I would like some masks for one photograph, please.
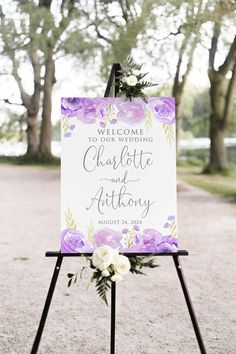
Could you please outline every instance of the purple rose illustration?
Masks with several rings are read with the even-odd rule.
[[[177,239],[170,236],[163,236],[161,233],[154,229],[147,229],[140,233],[135,235],[134,240],[134,248],[131,250],[138,252],[157,253],[166,252],[177,252]]]
[[[61,101],[61,113],[65,115],[73,117],[77,115],[79,110],[81,110],[83,106],[83,103],[81,98],[62,98]]]
[[[106,103],[103,99],[95,98],[94,99],[90,98],[85,98],[81,99],[83,103],[83,107],[81,111],[78,111],[77,118],[81,121],[86,124],[92,124],[96,122],[98,120],[102,120],[102,119],[105,115],[106,111],[104,106]]]
[[[103,246],[104,245],[108,245],[112,247],[113,248],[118,248],[122,247],[121,243],[119,242],[121,241],[123,237],[122,233],[108,228],[104,228],[97,231],[94,235],[94,239],[97,247]]]
[[[165,98],[149,98],[148,101],[148,105],[149,107],[153,112],[158,121],[164,124],[166,124],[170,125],[175,123],[175,99],[171,97],[167,98],[163,97]]]
[[[88,243],[85,239],[85,237],[80,231],[67,228],[61,232],[61,252],[68,253],[84,252],[88,252],[92,251],[92,245]]]
[[[137,124],[145,120],[145,110],[146,110],[144,101],[140,99],[133,99],[131,102],[126,100],[118,104],[117,107],[118,111],[117,116],[117,120],[122,121],[129,124]]]

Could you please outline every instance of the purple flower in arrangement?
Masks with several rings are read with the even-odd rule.
[[[117,115],[117,120],[122,121],[129,124],[136,124],[141,122],[145,120],[145,111],[146,109],[145,104],[143,100],[138,98],[139,99],[134,99],[130,102],[129,100],[124,100],[118,104],[117,105],[118,112]]]
[[[77,115],[79,110],[81,110],[83,106],[83,103],[81,98],[73,98],[67,97],[69,98],[62,98],[61,101],[61,113],[65,115],[73,117]]]
[[[135,224],[133,227],[135,231],[139,231],[140,230],[139,226]]]
[[[75,128],[75,124],[72,124],[70,127],[71,130],[74,130]]]
[[[168,228],[169,227],[169,223],[168,222],[164,224],[164,228]]]
[[[67,138],[71,137],[71,132],[68,132],[64,134],[64,137]]]
[[[86,252],[90,252],[92,249],[92,245],[85,240],[85,236],[79,231],[68,228],[61,232],[61,252],[67,253]]]
[[[118,248],[122,247],[121,243],[119,242],[122,240],[123,236],[121,232],[113,230],[108,228],[104,228],[97,231],[94,235],[94,239],[97,247],[103,246],[104,245],[108,245],[112,247],[113,248]]]
[[[158,121],[164,124],[166,124],[170,125],[175,123],[175,99],[171,97],[165,97],[163,98],[151,98],[147,99],[148,101],[148,106],[154,114]]]

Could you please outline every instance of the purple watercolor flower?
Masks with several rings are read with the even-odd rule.
[[[88,242],[86,241],[85,237],[80,231],[67,228],[61,232],[61,252],[67,253],[86,252],[90,252],[92,249],[92,245]]]
[[[135,224],[133,228],[134,228],[135,231],[139,231],[140,230],[139,226]]]
[[[113,230],[108,228],[104,228],[97,231],[94,235],[94,239],[97,247],[103,246],[104,245],[108,245],[112,247],[113,248],[118,248],[122,247],[121,243],[119,242],[122,240],[123,236],[121,232]]]
[[[126,228],[122,230],[123,235],[124,234],[126,234],[130,231]]]
[[[68,132],[64,134],[64,137],[67,138],[71,137],[71,132]]]
[[[158,121],[164,124],[166,124],[170,125],[175,123],[175,99],[172,97],[165,97],[161,98],[149,98],[148,101],[148,106],[154,114]]]
[[[145,111],[146,109],[144,101],[141,99],[133,99],[131,102],[126,100],[117,104],[118,113],[117,114],[117,119],[126,123],[131,124],[137,124],[145,120]]]
[[[71,130],[74,130],[75,128],[75,124],[72,124],[70,127]]]
[[[83,98],[81,99],[83,104],[82,110],[78,111],[77,118],[81,121],[86,124],[92,124],[96,122],[97,120],[101,120],[105,115],[106,111],[104,105],[107,103],[101,98]]]
[[[79,110],[81,110],[83,106],[82,99],[80,98],[73,98],[67,97],[69,98],[62,98],[61,101],[61,113],[68,116],[73,117],[77,115]]]
[[[175,220],[175,216],[174,215],[170,215],[169,217],[168,215],[168,220],[170,221]]]
[[[134,240],[134,248],[131,250],[138,252],[156,253],[163,252],[177,252],[177,239],[170,236],[163,236],[161,233],[154,229],[146,229],[141,233],[139,233],[135,235]]]
[[[117,120],[116,119],[112,119],[110,123],[112,124],[116,124],[117,122]]]
[[[164,224],[164,228],[168,228],[169,227],[169,223],[168,222]]]
[[[103,121],[99,121],[101,122],[99,123],[101,128],[105,128],[105,123]]]

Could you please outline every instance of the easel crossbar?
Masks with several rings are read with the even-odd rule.
[[[125,253],[121,252],[121,254],[127,256],[127,257],[142,256],[176,256],[174,257],[181,256],[188,256],[189,254],[187,250],[179,250],[178,252],[160,253],[129,253],[131,252]],[[47,251],[45,254],[46,257],[83,257],[92,256],[92,253],[62,253],[59,251]]]

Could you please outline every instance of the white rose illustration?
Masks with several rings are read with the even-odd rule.
[[[130,264],[129,260],[126,256],[120,255],[116,258],[114,265],[113,263],[113,267],[115,271],[115,273],[117,273],[121,276],[122,276],[128,273],[130,269]]]
[[[138,81],[136,76],[133,75],[129,75],[131,76],[127,77],[126,81],[127,85],[131,86],[135,86],[136,85]]]
[[[94,252],[92,256],[92,262],[95,267],[102,271],[106,270],[113,262],[114,258],[117,254],[117,250],[116,250],[111,247],[107,245],[108,246],[102,246],[97,248]]]

